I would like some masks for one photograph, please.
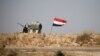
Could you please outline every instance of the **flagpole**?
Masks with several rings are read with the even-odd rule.
[[[53,25],[52,23],[50,31],[50,36],[52,33]]]
[[[53,27],[52,25],[51,27],[50,31],[50,35],[51,35]]]

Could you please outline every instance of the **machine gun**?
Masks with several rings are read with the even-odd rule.
[[[22,23],[16,23],[19,25],[24,28],[26,26],[21,24]]]

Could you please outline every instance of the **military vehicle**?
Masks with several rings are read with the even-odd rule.
[[[42,24],[40,22],[36,21],[31,21],[33,22],[23,25],[19,23],[18,23],[22,28],[23,26],[23,32],[26,33],[41,33],[42,28]]]

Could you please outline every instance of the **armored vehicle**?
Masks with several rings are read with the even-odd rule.
[[[42,24],[40,22],[36,21],[32,21],[32,22],[25,25],[23,25],[19,23],[18,24],[23,27],[23,32],[26,33],[41,33],[42,28]]]

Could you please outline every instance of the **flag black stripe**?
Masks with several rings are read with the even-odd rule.
[[[64,25],[54,24],[54,22],[52,26],[62,26]]]

